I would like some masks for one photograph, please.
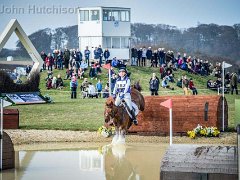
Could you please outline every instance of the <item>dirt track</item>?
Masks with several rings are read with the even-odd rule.
[[[50,130],[5,130],[6,133],[8,133],[12,140],[14,145],[29,144],[37,143],[64,142],[89,142],[93,143],[111,142],[112,138],[113,137],[105,138],[96,132],[80,131],[72,131]],[[220,134],[220,137],[210,137],[212,138],[199,137],[195,139],[191,139],[185,136],[180,138],[179,136],[173,137],[173,143],[180,144],[204,144],[233,145],[237,145],[237,134],[235,133],[226,132]],[[157,136],[150,136],[130,135],[126,135],[126,142],[143,143],[169,143],[169,137]]]

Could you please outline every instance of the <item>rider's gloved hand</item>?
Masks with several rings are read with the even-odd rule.
[[[123,93],[120,97],[121,100],[124,99],[124,95]]]
[[[112,96],[115,101],[116,98],[116,94],[113,94]]]

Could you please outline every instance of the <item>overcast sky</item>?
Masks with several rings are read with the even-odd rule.
[[[138,22],[156,24],[168,24],[182,28],[195,27],[199,23],[213,23],[221,25],[233,25],[240,22],[240,0],[70,0],[72,1],[64,0],[0,0],[0,32],[2,32],[9,21],[13,18],[17,19],[27,34],[30,34],[40,29],[62,27],[69,26],[77,24],[77,15],[73,10],[78,7],[99,6],[122,7],[131,8],[131,19],[132,23]],[[4,48],[14,48],[17,38],[14,34]],[[37,9],[46,9],[46,8],[50,9],[49,13],[45,12],[37,12]],[[60,11],[63,13],[54,13],[50,11]],[[63,7],[68,11],[67,13],[63,12]]]

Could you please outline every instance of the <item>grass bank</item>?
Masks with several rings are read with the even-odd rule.
[[[46,71],[41,73],[41,78],[40,89],[42,94],[51,96],[55,103],[48,104],[28,105],[19,105],[14,107],[19,108],[20,114],[20,129],[50,129],[73,130],[83,130],[94,131],[98,129],[103,123],[103,117],[104,105],[105,99],[100,98],[88,99],[81,99],[80,89],[78,92],[78,99],[70,99],[70,95],[69,80],[64,80],[64,89],[60,90],[46,90],[45,86],[47,73]],[[159,68],[141,67],[129,67],[128,69],[131,73],[131,78],[133,82],[139,80],[143,88],[143,94],[148,95],[150,94],[148,89],[149,85],[149,80],[153,72],[157,73],[159,77]],[[196,87],[198,88],[199,94],[217,94],[216,92],[206,89],[206,84],[208,79],[213,78],[212,76],[205,77],[189,74],[184,71],[179,70],[176,72],[174,72],[176,80],[182,76],[183,74],[187,74],[188,78],[192,77],[194,81]],[[236,123],[235,120],[235,99],[240,99],[240,96],[226,94],[225,96],[227,99],[229,110],[229,127],[234,128]],[[176,83],[170,83],[170,85],[176,89],[173,91],[160,88],[159,95],[182,95],[183,93],[182,89],[176,86]],[[108,78],[107,75],[107,71],[104,69],[101,75],[97,76],[102,80],[104,86],[106,83]],[[65,75],[65,70],[54,70],[54,76],[57,76],[59,73],[64,79]],[[94,84],[98,83],[96,79],[90,81]],[[78,80],[79,84],[81,84],[83,80]],[[87,76],[88,70],[85,75]]]

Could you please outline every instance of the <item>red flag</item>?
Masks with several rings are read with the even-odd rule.
[[[106,69],[110,69],[111,68],[111,64],[109,63],[102,66],[102,67]]]
[[[169,99],[159,104],[167,108],[171,109],[172,107],[172,101],[173,100]]]

